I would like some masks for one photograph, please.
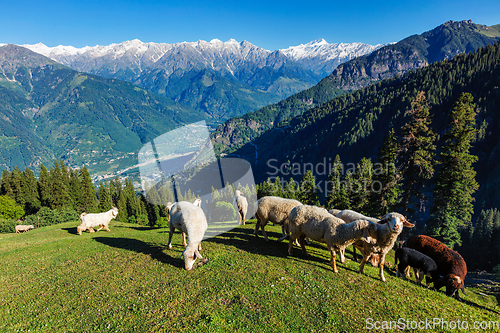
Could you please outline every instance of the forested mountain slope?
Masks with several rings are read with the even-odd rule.
[[[500,136],[495,129],[500,120],[500,41],[492,45],[486,46],[470,54],[461,54],[450,60],[446,60],[415,71],[411,71],[404,76],[380,82],[349,94],[343,95],[292,119],[288,126],[268,131],[252,142],[246,144],[233,153],[251,161],[254,174],[259,182],[270,176],[279,176],[286,179],[291,177],[275,170],[283,164],[291,163],[319,165],[325,161],[332,163],[335,156],[339,153],[344,163],[357,163],[361,157],[376,157],[378,149],[390,129],[394,127],[397,135],[406,121],[405,111],[409,109],[411,100],[421,91],[425,92],[429,104],[432,117],[432,126],[439,136],[445,132],[447,117],[453,103],[462,92],[469,92],[473,95],[478,113],[476,120],[479,131],[472,151],[480,157],[475,166],[478,172],[477,178],[481,186],[477,198],[476,204],[487,208],[500,205],[500,192],[497,187],[500,171]],[[317,175],[325,178],[325,173]]]
[[[167,98],[152,93],[120,80],[105,79],[94,75],[80,73],[29,50],[15,45],[7,45],[0,48],[0,115],[2,122],[0,129],[0,167],[12,170],[15,165],[20,168],[31,167],[35,168],[42,162],[53,162],[53,158],[62,159],[71,166],[87,165],[92,172],[128,166],[136,164],[136,153],[144,144],[159,135],[182,124],[206,118],[202,113],[181,105]]]

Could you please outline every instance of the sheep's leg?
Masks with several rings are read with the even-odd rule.
[[[330,248],[331,258],[330,263],[332,267],[334,272],[337,273],[338,273],[338,269],[337,268],[335,259],[336,257],[336,252],[334,248]]]
[[[170,249],[172,249],[172,245],[171,244],[173,235],[175,228],[172,226],[170,226],[169,236],[168,247]]]
[[[405,273],[406,278],[410,278],[411,274],[410,276],[410,266],[406,266],[404,270],[404,275]]]
[[[90,233],[94,233],[96,231],[92,228],[94,227],[90,227],[89,229]]]
[[[367,261],[370,254],[368,253],[369,254],[362,253],[363,257],[363,258],[360,264],[359,268],[359,272],[363,274],[364,274],[364,267]]]
[[[241,214],[242,225],[245,225],[245,216],[241,211],[240,215]]]
[[[183,232],[181,232],[182,240],[182,244],[183,246],[187,246],[186,238],[186,234]]]
[[[102,224],[98,226],[100,227],[96,230],[98,231],[102,230],[104,226],[105,225],[103,225]]]
[[[289,238],[288,250],[288,254],[291,255],[292,255],[293,248],[293,244],[294,240],[293,241],[292,237]]]
[[[290,237],[289,231],[288,229],[285,234],[285,230],[285,224],[283,224],[282,227],[282,237],[281,237],[277,240],[280,242]],[[296,245],[299,245],[297,241]]]
[[[104,225],[104,229],[109,232],[110,232],[110,230],[108,226],[106,225]]]
[[[267,241],[265,242],[269,241],[267,234],[264,229],[265,225],[266,224],[267,224],[267,222],[265,223],[261,223],[260,225],[262,232],[263,235],[265,240]]]
[[[345,247],[340,249],[339,250],[340,262],[343,263],[345,263]]]
[[[386,280],[384,274],[385,255],[386,254],[381,254],[380,259],[379,265],[380,267],[379,275],[382,281],[385,282],[386,282]]]
[[[414,267],[414,271],[416,276],[416,280],[417,284],[421,284],[422,281],[425,276],[424,272],[415,268]]]
[[[357,257],[356,248],[354,244],[353,245],[353,257],[355,262],[358,262]]]
[[[301,235],[299,239],[299,243],[302,249],[304,255],[308,256],[308,254],[306,250],[305,243],[305,235]],[[297,242],[297,239],[296,240]]]
[[[202,251],[201,241],[198,246],[198,251]]]

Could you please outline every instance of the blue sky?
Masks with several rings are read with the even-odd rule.
[[[460,0],[446,1],[364,1],[265,1],[261,0],[245,1],[178,0],[172,1],[103,1],[54,1],[24,0],[10,1],[0,0],[0,43],[31,44],[41,42],[49,46],[70,45],[77,47],[112,44],[137,38],[144,42],[176,42],[218,39],[225,41],[233,38],[239,41],[246,40],[258,46],[272,50],[305,43],[324,37],[329,43],[346,42],[362,42],[370,44],[396,42],[412,34],[421,34],[449,20],[467,20],[488,25],[500,24],[500,0],[464,1]]]

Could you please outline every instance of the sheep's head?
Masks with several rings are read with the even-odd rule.
[[[201,208],[202,200],[198,198],[199,199],[196,199],[193,203],[194,205]]]
[[[113,218],[117,218],[116,217],[118,214],[118,208],[117,208],[113,206],[112,209],[112,214]]]
[[[27,228],[27,230],[34,229],[34,226],[33,225],[29,225]]]
[[[455,296],[458,300],[459,298],[458,293],[460,289],[465,296],[465,288],[464,281],[458,276],[454,274],[449,274],[444,277],[442,277],[434,281],[434,288],[438,290],[444,286],[446,286],[446,294],[449,296]]]
[[[189,244],[183,253],[183,255],[185,263],[185,269],[187,270],[191,270],[196,260],[196,258],[203,259],[201,255],[198,250],[198,245]]]
[[[236,190],[234,194],[235,197],[241,196],[241,192],[238,190]]]
[[[383,217],[379,223],[382,224],[387,224],[391,231],[391,232],[399,234],[403,229],[403,227],[410,227],[408,228],[414,227],[414,224],[409,223],[406,219],[402,214],[396,213],[393,212],[388,214]]]

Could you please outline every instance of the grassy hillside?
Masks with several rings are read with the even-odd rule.
[[[346,264],[339,264],[339,273],[334,275],[329,265],[329,255],[323,245],[315,244],[309,247],[312,257],[304,258],[296,247],[293,257],[286,256],[287,243],[277,243],[278,227],[269,227],[270,243],[253,236],[253,223],[203,242],[203,254],[210,261],[190,272],[185,271],[180,256],[183,250],[178,232],[174,236],[174,249],[166,249],[168,234],[165,229],[151,229],[129,224],[112,223],[111,232],[85,233],[81,236],[75,235],[78,221],[58,225],[36,229],[24,234],[0,234],[0,331],[73,332],[168,332],[225,332],[229,331],[270,332],[312,332],[365,331],[367,317],[380,321],[400,320],[422,321],[440,318],[449,321],[466,321],[472,326],[475,321],[497,321],[499,312],[495,298],[478,294],[478,289],[470,288],[462,303],[443,294],[396,278],[391,271],[386,273],[387,283],[380,282],[375,268],[366,266],[366,275],[357,274],[358,264],[351,260],[352,254],[348,251]]]

